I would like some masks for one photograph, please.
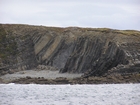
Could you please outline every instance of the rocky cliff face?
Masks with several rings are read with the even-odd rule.
[[[37,67],[39,64],[44,65],[48,65],[53,66],[59,69],[61,73],[67,72],[72,73],[85,73],[84,77],[93,76],[99,76],[103,75],[108,72],[127,73],[136,72],[140,72],[140,32],[131,30],[116,30],[104,28],[94,29],[90,28],[86,28],[70,27],[66,28],[46,27],[40,26],[18,25],[11,25],[1,24],[0,27],[0,70],[17,69],[23,70],[26,69],[31,69]]]

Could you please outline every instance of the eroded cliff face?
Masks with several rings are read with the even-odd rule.
[[[28,69],[32,69],[40,65],[48,65],[53,66],[59,69],[61,73],[67,72],[72,73],[85,73],[84,77],[93,76],[100,76],[108,72],[140,72],[140,32],[131,30],[125,31],[119,30],[115,30],[103,28],[98,29],[86,28],[70,27],[66,28],[46,27],[40,26],[18,25],[7,25],[1,24],[0,27],[0,66],[1,70],[16,69],[22,69],[20,70]],[[6,48],[9,47],[10,51]],[[130,70],[131,67],[134,70]]]

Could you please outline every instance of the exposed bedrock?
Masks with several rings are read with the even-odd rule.
[[[69,72],[70,73],[84,73],[83,77],[96,76],[101,76],[108,72],[109,73],[127,73],[140,72],[140,32],[132,30],[116,30],[104,28],[84,28],[72,27],[64,28],[48,27],[40,26],[18,25],[13,25],[1,24],[0,27],[0,70],[2,71],[12,69],[16,69],[20,70],[31,69],[35,68],[39,65],[52,66],[59,69],[61,73]]]
[[[124,51],[117,46],[114,42],[110,42],[102,41],[99,39],[90,40],[89,38],[80,38],[78,39],[73,52],[68,59],[64,68],[59,72],[66,72],[79,73],[83,72],[81,73],[89,72],[86,76],[94,75],[99,76],[105,73],[110,69],[113,67],[115,67],[119,64],[128,64],[128,60],[127,62],[126,57]]]

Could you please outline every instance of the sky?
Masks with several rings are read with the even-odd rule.
[[[0,0],[0,23],[17,24],[41,25],[47,26],[64,27],[74,26],[81,27],[103,28],[108,28],[125,30],[130,29],[136,30],[140,30],[140,0]]]

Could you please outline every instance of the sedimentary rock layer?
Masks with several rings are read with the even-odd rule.
[[[17,69],[22,70],[35,68],[39,65],[46,65],[53,66],[59,69],[61,73],[67,72],[72,73],[85,73],[84,77],[95,76],[100,76],[108,72],[113,72],[111,71],[118,72],[139,72],[140,70],[140,32],[132,30],[116,30],[104,28],[86,28],[70,27],[66,28],[50,27],[39,26],[19,25],[17,24],[13,25],[5,24],[1,24],[0,27],[0,67],[1,71],[12,69]],[[134,70],[130,70],[131,67]]]

